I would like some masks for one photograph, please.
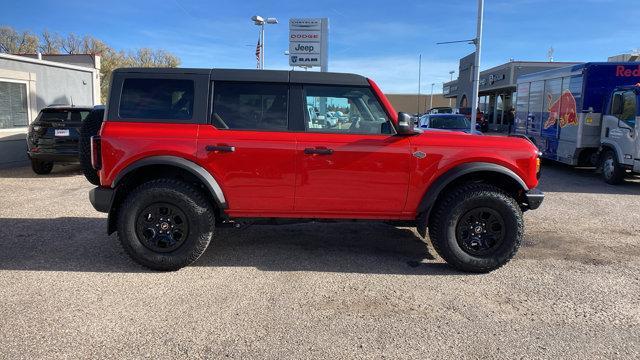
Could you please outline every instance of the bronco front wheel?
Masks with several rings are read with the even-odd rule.
[[[436,205],[429,222],[429,233],[433,246],[440,256],[452,266],[460,270],[471,272],[488,272],[496,269],[507,263],[516,253],[522,241],[524,227],[521,209],[513,198],[498,188],[490,185],[482,184],[470,184],[455,189]]]
[[[142,184],[128,195],[118,213],[118,237],[124,249],[133,260],[151,269],[164,271],[177,270],[194,262],[203,254],[212,239],[214,231],[214,210],[209,201],[195,188],[183,182],[169,179],[159,179]]]

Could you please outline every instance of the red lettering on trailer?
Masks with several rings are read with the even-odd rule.
[[[624,66],[619,64],[616,68],[616,77],[640,77],[640,66],[639,66],[635,69],[628,69]]]

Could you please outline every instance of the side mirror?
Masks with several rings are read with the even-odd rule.
[[[633,130],[633,127],[626,122],[627,121],[622,120],[618,120],[618,127],[623,129],[632,130]]]
[[[414,130],[414,123],[412,117],[408,114],[403,112],[399,112],[398,115],[398,134],[401,135],[412,135],[416,133]]]

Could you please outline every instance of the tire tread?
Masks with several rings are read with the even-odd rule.
[[[146,182],[131,191],[124,201],[119,211],[118,220],[118,239],[123,249],[132,260],[147,268],[152,270],[169,271],[174,271],[186,266],[194,262],[202,255],[209,245],[213,237],[215,228],[215,223],[214,210],[208,199],[196,188],[182,181],[168,178],[162,178]],[[199,219],[205,218],[207,224],[210,224],[211,236],[205,236],[201,234],[196,240],[196,243],[186,259],[179,261],[158,255],[157,259],[162,259],[161,263],[150,261],[137,255],[122,233],[125,229],[122,229],[123,217],[128,212],[125,210],[130,208],[134,205],[137,195],[151,189],[162,189],[168,191],[173,192],[179,196],[186,196],[188,201],[193,203],[196,207],[195,210]]]
[[[522,211],[514,198],[501,189],[495,186],[483,183],[470,183],[458,187],[446,195],[444,199],[435,205],[434,212],[430,217],[429,226],[429,236],[436,252],[448,263],[452,266],[462,271],[484,273],[500,268],[515,256],[521,244],[524,231],[524,224],[522,220]],[[518,218],[518,223],[516,243],[510,252],[500,257],[498,262],[498,266],[483,266],[473,265],[463,262],[452,252],[447,243],[446,232],[446,217],[457,203],[470,199],[479,196],[486,196],[495,198],[506,203],[514,212]]]

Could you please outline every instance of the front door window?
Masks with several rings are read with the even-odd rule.
[[[614,93],[611,109],[611,115],[615,116],[619,120],[623,122],[633,129],[636,125],[637,103],[637,97],[635,91],[629,90],[627,91],[621,91]]]
[[[305,127],[308,132],[323,132],[349,134],[394,134],[389,118],[372,92],[368,88],[333,86],[305,86],[306,116]]]

